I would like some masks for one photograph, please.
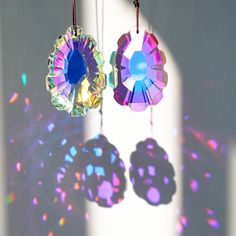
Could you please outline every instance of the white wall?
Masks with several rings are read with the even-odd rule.
[[[137,197],[133,191],[128,175],[128,170],[126,176],[128,180],[128,189],[125,195],[124,201],[111,209],[103,209],[92,203],[87,203],[91,219],[88,223],[88,230],[89,236],[118,236],[122,235],[126,236],[131,235],[141,236],[146,235],[162,235],[175,236],[178,217],[178,213],[181,208],[181,175],[180,171],[181,159],[181,149],[179,141],[181,134],[181,76],[176,63],[168,47],[158,35],[160,43],[160,49],[164,50],[167,58],[166,70],[169,76],[169,82],[167,87],[164,91],[164,97],[160,104],[154,107],[154,137],[167,152],[174,167],[176,172],[177,192],[172,199],[174,199],[169,205],[157,207],[150,206],[145,202]],[[126,166],[127,170],[130,166],[129,158],[131,153],[135,150],[136,144],[150,136],[150,107],[144,113],[137,113],[133,112],[127,107],[123,107],[117,104],[113,98],[113,90],[109,87],[104,93],[104,134],[108,137],[109,141],[117,147]],[[104,2],[105,21],[104,30],[104,57],[106,61],[105,68],[106,73],[109,74],[111,70],[109,62],[111,52],[117,49],[117,41],[122,34],[128,32],[135,24],[135,10],[132,4],[128,4],[126,1],[106,0]],[[83,1],[83,21],[84,31],[89,33],[96,38],[95,0],[92,0]],[[86,117],[87,127],[90,127],[86,135],[87,139],[91,138],[99,132],[100,117],[98,111],[93,111]],[[148,29],[149,24],[141,15],[140,23]],[[101,27],[101,14],[98,21]],[[101,12],[101,4],[99,4],[99,12]]]

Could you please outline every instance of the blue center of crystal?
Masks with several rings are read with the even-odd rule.
[[[68,68],[66,77],[68,82],[69,81],[72,84],[77,84],[82,77],[82,76],[86,74],[86,65],[84,60],[81,54],[78,49],[77,42],[74,42],[74,48],[75,48],[68,56]]]
[[[142,80],[146,77],[147,71],[147,63],[146,59],[144,55],[141,51],[135,51],[131,59],[130,60],[130,72],[133,77],[135,77],[135,80]]]

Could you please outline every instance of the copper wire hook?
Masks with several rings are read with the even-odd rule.
[[[73,29],[74,27],[75,36],[77,36],[77,23],[76,8],[76,0],[73,0]]]
[[[139,0],[136,0],[133,2],[136,9],[136,22],[137,30],[136,31],[138,35],[139,32],[139,11],[140,5]]]

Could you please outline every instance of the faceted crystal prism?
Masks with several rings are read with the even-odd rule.
[[[135,29],[121,36],[121,37],[118,41],[118,48],[117,52],[113,52],[110,60],[113,70],[110,74],[110,84],[114,91],[114,99],[121,105],[127,105],[134,111],[143,111],[150,105],[156,105],[162,98],[162,91],[167,83],[167,73],[164,71],[165,57],[163,52],[159,51],[158,46],[158,42],[154,35],[149,33],[142,28],[141,27],[138,35]]]
[[[73,116],[76,117],[86,115],[89,110],[93,108],[97,108],[102,102],[102,92],[106,87],[106,76],[103,72],[104,61],[101,53],[96,50],[96,41],[89,35],[84,34],[81,28],[77,25],[77,35],[75,35],[72,25],[67,31],[65,35],[60,36],[56,41],[54,45],[55,49],[53,53],[50,54],[48,61],[49,72],[46,78],[46,88],[51,94],[51,100],[53,105],[59,110],[65,110]]]

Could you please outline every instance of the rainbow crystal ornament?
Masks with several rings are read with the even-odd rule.
[[[67,29],[65,34],[59,37],[54,44],[55,51],[49,55],[48,64],[49,72],[46,78],[46,89],[50,92],[52,104],[59,110],[64,110],[71,114],[74,117],[85,116],[90,109],[97,108],[102,102],[102,92],[106,87],[106,76],[103,71],[104,60],[101,53],[96,50],[96,43],[92,36],[84,34],[82,28],[76,25],[77,33],[76,35],[73,25]]]
[[[149,33],[141,27],[138,34],[135,28],[126,34],[122,35],[118,41],[118,50],[112,53],[110,60],[112,67],[112,71],[110,74],[110,84],[114,91],[114,97],[118,104],[125,106],[129,106],[131,110],[139,112],[143,111],[150,105],[155,105],[161,101],[163,95],[162,91],[167,84],[167,74],[164,70],[164,65],[166,62],[164,53],[158,49],[158,41],[154,35]]]

